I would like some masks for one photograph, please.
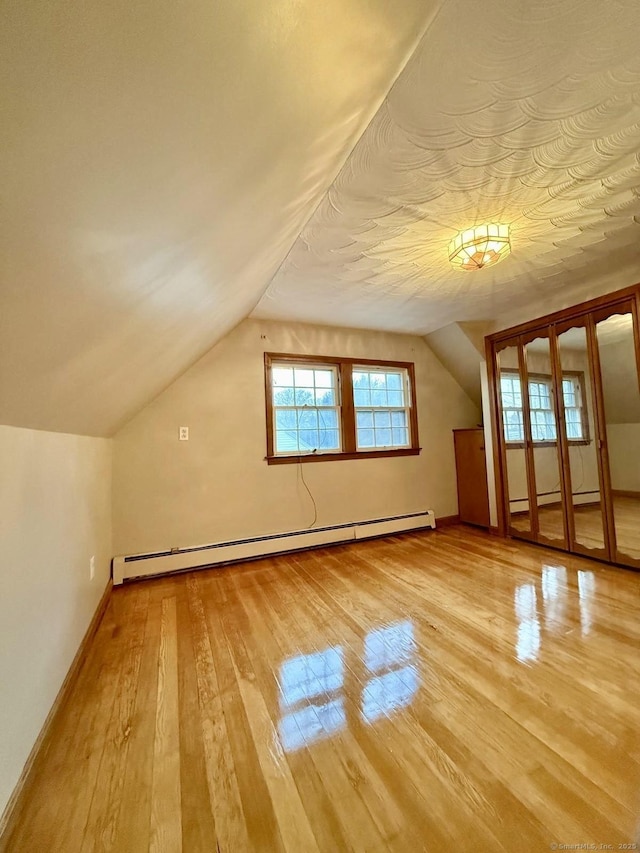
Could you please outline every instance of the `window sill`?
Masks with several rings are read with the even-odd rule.
[[[412,456],[419,455],[422,448],[400,448],[400,449],[365,451],[313,454],[307,454],[284,456],[278,456],[264,457],[268,465],[291,464],[326,461],[347,460],[396,457],[403,456]]]

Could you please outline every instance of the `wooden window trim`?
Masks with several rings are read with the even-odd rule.
[[[588,418],[588,414],[585,396],[585,375],[584,371],[576,370],[562,370],[562,377],[577,377],[585,403],[580,408],[583,439],[571,439],[567,437],[567,442],[569,446],[588,446],[591,442]],[[552,378],[551,374],[539,373],[528,373],[528,380],[540,380],[551,383]],[[504,439],[505,449],[525,449],[525,442],[515,442]],[[557,441],[533,441],[534,448],[557,447]],[[504,373],[513,374],[519,376],[519,370],[515,368],[501,368],[498,372],[498,378]]]
[[[414,363],[374,359],[264,352],[265,404],[267,448],[265,460],[269,465],[290,464],[344,460],[383,458],[418,455],[421,451],[419,443],[416,391]],[[274,446],[273,413],[271,371],[274,362],[296,365],[308,365],[329,364],[337,366],[340,400],[340,425],[343,451],[333,453],[276,455]],[[354,366],[386,367],[406,370],[409,378],[410,408],[410,431],[411,447],[374,450],[356,450],[356,437],[355,408],[353,396],[352,374]]]

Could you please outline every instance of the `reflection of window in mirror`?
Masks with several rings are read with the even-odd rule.
[[[553,403],[553,391],[552,376],[544,374],[530,374],[528,384],[532,440],[537,443],[556,443],[557,435]],[[588,418],[585,404],[584,383],[584,374],[578,371],[563,373],[562,388],[568,442],[585,442],[589,440]],[[521,380],[517,370],[503,369],[500,374],[500,383],[504,433],[507,445],[521,445],[524,441],[524,423]]]

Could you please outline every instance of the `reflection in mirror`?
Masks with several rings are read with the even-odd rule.
[[[540,337],[527,344],[525,349],[528,375],[528,389],[534,464],[538,526],[539,534],[548,540],[564,542],[564,517],[562,501],[560,463],[556,421],[551,361],[550,340],[546,337]]]
[[[596,324],[602,381],[607,439],[617,554],[615,558],[623,562],[626,556],[640,561],[640,398],[633,333],[633,317],[631,313],[616,314]]]
[[[605,549],[604,522],[604,508],[602,504],[599,479],[594,410],[591,386],[591,371],[587,343],[587,329],[583,326],[576,326],[560,334],[557,338],[561,364],[565,421],[568,450],[571,486],[571,499],[575,530],[575,543],[589,549]]]
[[[615,533],[618,560],[624,561],[625,557],[640,561],[640,400],[633,332],[632,313],[614,315],[596,324],[596,329],[601,369],[608,453],[610,470]]]
[[[607,436],[607,445],[611,475],[611,492],[616,539],[617,559],[623,561],[626,556],[640,561],[640,397],[633,333],[633,318],[631,313],[616,314],[596,324],[602,376],[602,388]]]
[[[530,533],[531,527],[528,493],[523,412],[522,391],[518,367],[518,347],[507,347],[497,354],[497,373],[500,391],[500,404],[505,451],[509,505],[509,527],[517,531]]]

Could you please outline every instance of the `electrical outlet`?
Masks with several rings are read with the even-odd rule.
[[[180,427],[179,430],[179,440],[184,441],[188,441],[189,439],[189,428],[187,427]]]
[[[90,561],[89,571],[90,573],[90,580],[93,580],[95,576],[95,556],[91,556]]]

